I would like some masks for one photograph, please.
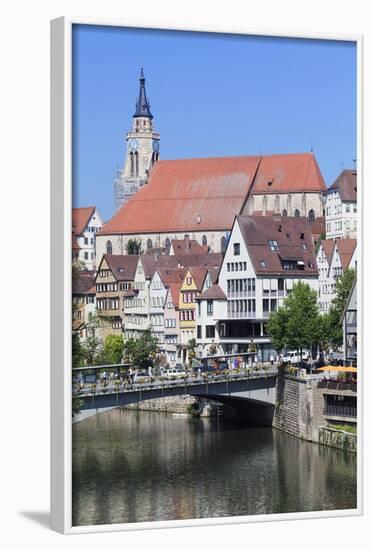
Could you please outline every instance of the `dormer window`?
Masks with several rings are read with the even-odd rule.
[[[265,260],[261,260],[260,263],[260,264],[262,268],[266,268],[267,266],[266,262]]]
[[[279,251],[279,247],[277,241],[275,240],[269,240],[268,243],[269,246],[271,251]]]

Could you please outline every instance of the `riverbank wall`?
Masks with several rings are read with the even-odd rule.
[[[161,397],[163,398],[145,400],[127,405],[122,408],[129,410],[135,410],[171,413],[190,413],[190,406],[195,408],[198,404],[198,400],[194,396],[182,395],[183,396]]]
[[[349,451],[356,452],[357,444],[357,438],[356,434],[332,428],[332,423],[343,419],[325,416],[325,395],[356,395],[355,391],[348,389],[332,389],[320,386],[318,380],[307,376],[301,378],[289,375],[280,369],[278,373],[276,388],[276,398],[272,426],[278,429],[301,439]]]

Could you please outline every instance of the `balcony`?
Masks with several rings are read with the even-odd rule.
[[[242,311],[244,312],[228,312],[227,316],[229,320],[230,319],[252,319],[256,318],[256,313],[254,312],[246,312]]]
[[[227,291],[227,297],[228,299],[247,298],[254,298],[257,296],[256,295],[255,291]]]
[[[356,418],[357,416],[357,407],[343,406],[328,405],[325,407],[324,414],[326,416],[334,416],[348,418]]]

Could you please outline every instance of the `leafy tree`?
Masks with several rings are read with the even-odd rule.
[[[141,240],[139,239],[129,239],[129,240],[126,246],[126,251],[128,255],[140,255],[142,251],[141,248]]]
[[[140,338],[136,340],[132,339],[127,340],[124,345],[124,357],[132,364],[141,368],[145,368],[153,364],[153,361],[157,353],[157,339],[152,334],[150,329],[143,332]]]
[[[103,350],[104,364],[118,364],[122,361],[124,347],[124,343],[123,339],[121,335],[115,335],[111,334],[106,337],[104,344]]]
[[[195,350],[196,346],[196,342],[195,338],[193,338],[188,341],[187,349],[188,351],[189,365],[191,368],[194,358],[195,360],[196,354]]]
[[[72,336],[72,368],[78,368],[82,366],[83,365],[84,357],[83,350],[80,341],[79,335],[73,333]]]
[[[282,350],[283,348],[296,349],[301,353],[304,348],[310,349],[313,345],[318,344],[321,338],[321,328],[320,317],[317,300],[317,292],[311,289],[309,285],[305,283],[299,282],[293,286],[293,291],[285,300],[283,306],[271,314],[267,325],[267,329],[277,350]]]
[[[354,269],[348,268],[343,273],[336,281],[335,292],[335,297],[331,303],[329,311],[323,316],[324,331],[326,343],[331,347],[336,348],[342,345],[343,341],[343,332],[341,324],[342,315],[351,291],[352,286],[357,272]]]
[[[82,353],[85,361],[87,365],[91,365],[100,364],[100,355],[102,351],[102,341],[95,337],[88,337],[82,345]]]

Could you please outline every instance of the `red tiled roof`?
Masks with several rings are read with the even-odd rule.
[[[314,221],[310,226],[311,232],[314,236],[321,235],[322,233],[325,234],[325,217],[316,217]]]
[[[226,300],[227,298],[225,294],[218,284],[214,284],[209,288],[197,297],[196,296],[196,300],[202,300],[206,299],[217,300]]]
[[[233,223],[235,215],[240,213],[253,183],[252,194],[313,191],[317,192],[327,190],[313,153],[301,154],[210,158],[202,158],[162,161],[157,161],[150,174],[149,183],[140,189],[101,229],[100,234],[131,234],[215,230],[229,230]]]
[[[347,202],[357,202],[357,174],[355,170],[347,169],[341,172],[341,173],[335,181],[330,187],[329,190],[338,190],[341,200]]]
[[[139,256],[133,255],[116,255],[104,254],[101,261],[97,274],[101,267],[102,261],[105,260],[109,268],[117,281],[133,281],[135,276]]]
[[[296,154],[285,154],[262,156],[252,190],[252,194],[264,194],[296,192],[325,192],[327,189],[314,155],[313,153],[300,153]]]
[[[175,255],[194,254],[203,254],[208,253],[209,247],[200,245],[196,240],[187,238],[176,240],[178,239],[172,239],[171,244],[171,248]]]
[[[165,286],[169,286],[172,283],[182,283],[183,280],[186,273],[186,268],[159,268],[158,266],[157,271],[161,280]]]
[[[90,206],[92,207],[74,208],[72,210],[72,231],[78,235],[84,232],[85,227],[88,225],[89,221],[95,210],[95,206]]]
[[[91,294],[95,294],[94,278],[95,278],[93,271],[76,271],[75,275],[72,282],[72,295]]]
[[[357,244],[357,240],[348,238],[344,239],[340,238],[336,239],[335,243],[337,247],[339,254],[341,263],[343,270],[348,269],[353,254],[355,250]]]
[[[225,230],[231,228],[235,214],[240,211],[248,192],[258,164],[259,157],[227,157],[225,158],[202,158],[178,160],[158,161],[150,174],[149,183],[140,189],[101,230],[102,234],[124,233],[129,234],[182,231]]]
[[[206,267],[194,266],[189,269],[195,283],[196,287],[199,292],[202,290],[206,275],[207,275],[208,270]]]
[[[170,283],[169,285],[169,289],[171,293],[172,300],[174,305],[178,306],[179,302],[180,289],[181,289],[182,284],[180,283]]]
[[[316,276],[318,272],[312,238],[307,218],[295,217],[276,217],[238,216],[237,220],[256,273],[260,275],[268,274],[273,275],[292,275],[297,276],[312,275]],[[297,265],[295,269],[285,270],[282,263],[287,260],[304,262],[304,270]],[[276,241],[279,251],[270,250],[269,241]],[[265,261],[265,267],[260,263]]]
[[[322,240],[321,243],[322,246],[327,260],[329,265],[330,265],[332,258],[335,242],[333,239],[329,239],[325,240]]]

